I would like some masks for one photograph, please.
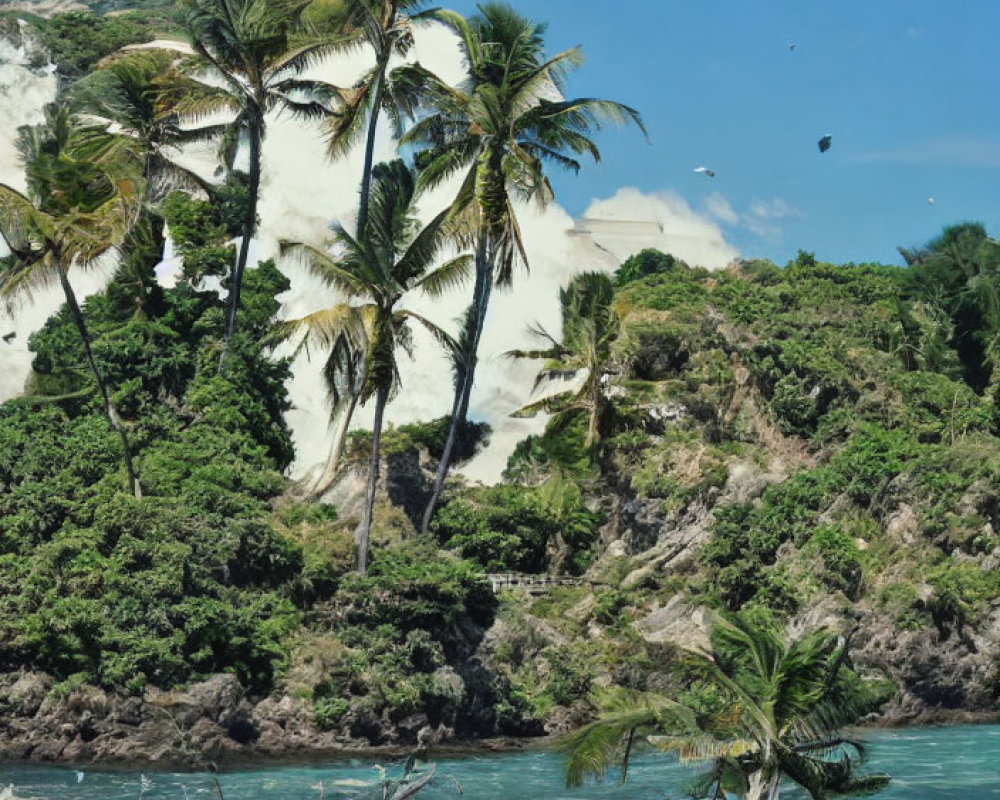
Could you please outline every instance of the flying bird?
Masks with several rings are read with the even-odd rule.
[[[711,178],[715,177],[715,172],[709,168],[704,166],[700,166],[696,168],[695,167],[694,172],[704,174]]]
[[[790,51],[794,51],[796,48],[797,44],[795,43],[790,43],[789,45],[789,49]]]
[[[5,343],[10,344],[16,336],[16,331],[12,331],[3,335],[2,338]]]
[[[821,153],[825,152],[831,147],[832,137],[830,134],[825,134],[818,142],[818,146]]]
[[[932,196],[933,197],[929,197],[927,201],[929,205],[933,205],[936,203],[936,199]]]
[[[85,777],[85,773],[82,771],[77,771],[76,773],[77,783],[82,783]]]

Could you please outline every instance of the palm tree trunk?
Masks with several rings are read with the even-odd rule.
[[[476,254],[476,278],[472,302],[467,320],[466,348],[464,369],[456,388],[448,434],[436,474],[431,496],[422,518],[421,531],[427,533],[435,509],[439,501],[448,473],[459,428],[465,425],[470,396],[473,388],[478,349],[484,325],[493,283],[492,269],[487,256],[488,250],[487,236],[481,233]]]
[[[231,282],[229,297],[229,304],[225,336],[225,343],[220,362],[220,369],[224,366],[231,340],[236,328],[238,311],[240,306],[242,281],[248,257],[250,244],[256,229],[256,221],[261,175],[261,151],[263,135],[262,126],[253,126],[250,131],[250,149],[249,182],[250,203],[243,225],[241,243]]]
[[[69,308],[83,343],[88,363],[101,395],[110,427],[119,434],[123,448],[123,454],[129,489],[137,499],[141,499],[142,495],[141,487],[133,465],[130,445],[126,431],[117,413],[105,382],[93,356],[90,337],[83,314],[64,268],[59,267],[58,271],[61,285]]]
[[[630,728],[626,740],[622,761],[621,771],[619,779],[619,785],[625,785],[628,775],[631,753],[633,748],[635,732],[635,728]]]
[[[370,194],[372,177],[375,141],[379,116],[381,109],[385,86],[385,75],[388,55],[380,60],[374,97],[368,128],[361,188],[356,236],[361,237],[366,226],[369,213]]]
[[[766,770],[762,769],[751,773],[748,777],[748,788],[743,800],[780,800],[780,770],[774,769],[768,775]]]
[[[338,419],[333,440],[328,457],[322,472],[309,491],[309,495],[314,498],[319,498],[331,485],[335,476],[351,421],[357,406],[358,398],[352,391],[348,404],[341,412]]]
[[[600,375],[592,375],[588,377],[592,384],[590,400],[590,407],[588,415],[588,428],[586,442],[587,448],[595,448],[600,438],[600,418],[602,411],[602,401],[601,392]]]
[[[380,455],[380,444],[384,411],[388,400],[389,386],[385,385],[377,389],[371,455],[370,460],[365,510],[362,521],[356,533],[357,557],[357,572],[365,575],[367,568],[373,512],[379,475]]]

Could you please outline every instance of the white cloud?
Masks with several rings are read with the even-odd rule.
[[[860,153],[852,157],[854,162],[875,164],[882,163],[918,166],[967,168],[1000,168],[1000,139],[970,136],[955,135],[930,138],[901,145],[892,149]]]
[[[760,219],[781,219],[789,217],[803,217],[802,212],[794,208],[781,198],[776,198],[769,201],[756,200],[751,204],[750,215]]]
[[[737,223],[740,218],[739,214],[734,210],[728,201],[720,192],[715,191],[704,200],[703,204],[709,215],[716,218],[725,223],[732,225]]]
[[[780,239],[782,231],[779,221],[789,218],[796,218],[804,216],[802,212],[791,206],[783,198],[776,198],[769,200],[754,200],[751,204],[749,211],[742,216],[743,225],[748,231],[761,238],[772,240]]]
[[[718,224],[709,217],[693,210],[687,201],[671,190],[651,194],[644,193],[632,186],[618,190],[611,198],[592,201],[579,224],[591,232],[593,239],[612,253],[620,261],[644,247],[653,247],[672,254],[692,264],[714,269],[724,267],[738,255],[737,249],[727,242]]]

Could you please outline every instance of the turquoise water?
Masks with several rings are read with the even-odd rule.
[[[1000,726],[958,726],[886,732],[867,732],[870,770],[890,772],[894,779],[890,789],[878,796],[887,800],[968,800],[1000,799]],[[581,789],[565,789],[562,778],[563,755],[551,751],[438,759],[437,774],[459,781],[468,800],[661,800],[684,797],[684,786],[692,771],[657,753],[637,756],[627,785],[588,786]],[[147,790],[143,793],[139,774],[87,770],[81,783],[74,769],[0,766],[0,790],[13,782],[17,796],[50,800],[136,800],[142,795],[143,800],[215,800],[211,780],[204,775],[146,772]],[[305,767],[281,767],[223,773],[220,781],[226,800],[319,800],[321,783],[326,800],[365,800],[382,798],[373,785],[378,775],[372,762],[352,761]],[[442,800],[460,797],[452,785],[443,783],[420,793],[419,800]],[[783,797],[800,798],[798,793],[789,790]]]

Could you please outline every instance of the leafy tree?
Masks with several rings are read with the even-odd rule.
[[[611,413],[610,402],[605,393],[605,386],[611,355],[611,347],[619,333],[620,319],[612,307],[614,286],[610,278],[602,273],[584,273],[574,278],[560,293],[562,312],[562,336],[560,342],[538,326],[536,333],[550,341],[549,349],[532,351],[514,350],[508,354],[517,358],[547,359],[551,362],[539,375],[535,385],[536,390],[547,378],[576,375],[581,370],[586,374],[579,388],[552,394],[515,412],[515,416],[532,416],[541,410],[557,414],[552,424],[558,426],[567,422],[575,412],[584,412],[587,416],[586,447],[595,447],[608,427],[608,419]]]
[[[835,794],[872,794],[884,788],[890,779],[882,775],[859,775],[856,768],[864,752],[861,744],[842,735],[839,729],[855,721],[872,701],[846,663],[846,642],[824,629],[789,642],[772,624],[738,616],[727,619],[716,618],[711,633],[711,652],[693,656],[693,670],[701,677],[709,702],[683,703],[655,695],[629,695],[619,698],[615,710],[573,734],[569,740],[570,754],[566,770],[567,784],[579,785],[587,774],[602,777],[610,764],[622,759],[624,781],[629,755],[636,735],[646,735],[658,749],[676,753],[685,761],[711,761],[714,765],[693,794],[718,800],[733,792],[745,800],[778,800],[782,778],[789,778],[816,800]]]
[[[101,167],[78,157],[76,150],[81,138],[86,138],[88,129],[73,117],[65,104],[48,108],[46,124],[22,130],[18,144],[27,173],[28,196],[0,183],[0,232],[13,255],[0,276],[0,293],[7,297],[29,294],[33,288],[58,280],[82,342],[87,363],[100,394],[108,422],[120,437],[129,490],[140,498],[142,493],[126,428],[118,413],[109,387],[94,358],[87,323],[68,277],[71,267],[86,267],[124,239],[142,193],[141,177],[129,173],[129,164],[118,162]]]
[[[334,96],[335,88],[322,82],[300,78],[301,71],[330,48],[330,39],[318,36],[293,45],[292,36],[310,0],[191,0],[187,23],[194,48],[204,62],[191,70],[208,66],[222,83],[218,88],[188,80],[175,84],[173,101],[168,107],[182,123],[201,123],[221,112],[235,115],[223,143],[225,163],[232,168],[238,146],[245,139],[249,153],[245,207],[241,216],[241,242],[231,279],[229,305],[226,326],[226,349],[235,330],[250,242],[256,230],[261,171],[261,150],[266,131],[266,115],[272,111],[285,111],[306,119],[323,118],[328,112],[327,100]]]
[[[529,262],[513,205],[518,199],[548,202],[554,197],[543,167],[548,162],[577,172],[581,165],[576,157],[585,154],[599,160],[599,150],[589,135],[607,123],[642,122],[637,111],[616,102],[586,98],[551,100],[552,93],[565,96],[565,76],[582,62],[582,52],[578,47],[547,58],[544,45],[545,25],[527,20],[506,4],[493,2],[479,6],[479,13],[468,20],[453,12],[441,11],[434,16],[457,32],[469,67],[469,81],[461,88],[450,88],[426,72],[422,77],[423,97],[432,110],[403,136],[402,143],[418,147],[422,183],[431,187],[458,173],[465,172],[454,206],[456,216],[464,221],[470,240],[475,243],[476,280],[460,341],[450,433],[422,524],[426,531],[445,484],[457,431],[465,422],[475,374],[477,354],[493,285],[510,286],[516,261]]]
[[[295,601],[307,595],[303,584],[310,579],[299,547],[272,529],[269,505],[284,486],[280,472],[292,459],[291,437],[285,424],[287,363],[270,361],[261,342],[279,305],[274,298],[289,285],[269,261],[247,275],[243,335],[236,338],[226,374],[217,375],[214,343],[205,333],[221,334],[224,304],[213,291],[197,292],[185,281],[165,290],[146,318],[134,318],[115,298],[117,275],[106,293],[88,297],[83,309],[93,341],[93,356],[108,384],[117,387],[113,402],[133,421],[129,433],[139,453],[146,492],[141,502],[117,490],[120,450],[99,405],[86,395],[50,400],[21,397],[0,406],[0,658],[5,669],[25,665],[65,678],[83,672],[87,680],[120,690],[139,691],[146,684],[168,687],[220,671],[232,671],[255,692],[270,688],[276,668],[287,656],[287,635],[301,624]],[[36,381],[73,383],[84,355],[71,313],[65,308],[30,338]]]
[[[676,259],[672,256],[651,248],[647,248],[629,257],[618,269],[615,274],[615,284],[620,287],[642,278],[671,271],[677,266],[686,266],[683,262]]]
[[[378,481],[383,414],[387,403],[400,384],[395,350],[411,348],[410,321],[420,324],[447,348],[455,347],[449,336],[432,322],[414,312],[398,307],[409,291],[418,290],[433,297],[463,282],[471,265],[468,255],[455,258],[434,269],[430,269],[446,237],[447,209],[419,231],[415,217],[417,194],[415,176],[401,159],[375,168],[371,210],[366,226],[356,239],[338,226],[335,241],[342,251],[333,257],[305,245],[286,245],[286,249],[304,255],[313,274],[348,297],[347,301],[283,325],[284,332],[305,331],[303,342],[312,340],[329,350],[332,358],[339,358],[341,353],[364,349],[364,375],[359,398],[363,402],[375,397],[374,421],[365,510],[357,535],[359,573],[366,572],[373,509]]]
[[[537,487],[527,487],[520,485],[503,485],[465,492],[447,503],[435,518],[433,529],[447,550],[458,550],[463,557],[477,561],[488,572],[559,573],[565,565],[575,574],[583,570],[588,549],[593,542],[600,519],[599,515],[586,510],[578,492],[566,491],[567,497],[554,497],[553,483]],[[555,558],[548,557],[551,550]]]
[[[981,223],[964,223],[946,227],[940,235],[921,248],[911,249],[899,248],[909,266],[916,293],[932,301],[941,302],[951,314],[955,324],[955,337],[957,349],[966,367],[967,378],[974,388],[981,389],[990,378],[987,351],[991,341],[1000,331],[1000,243],[988,236]]]

